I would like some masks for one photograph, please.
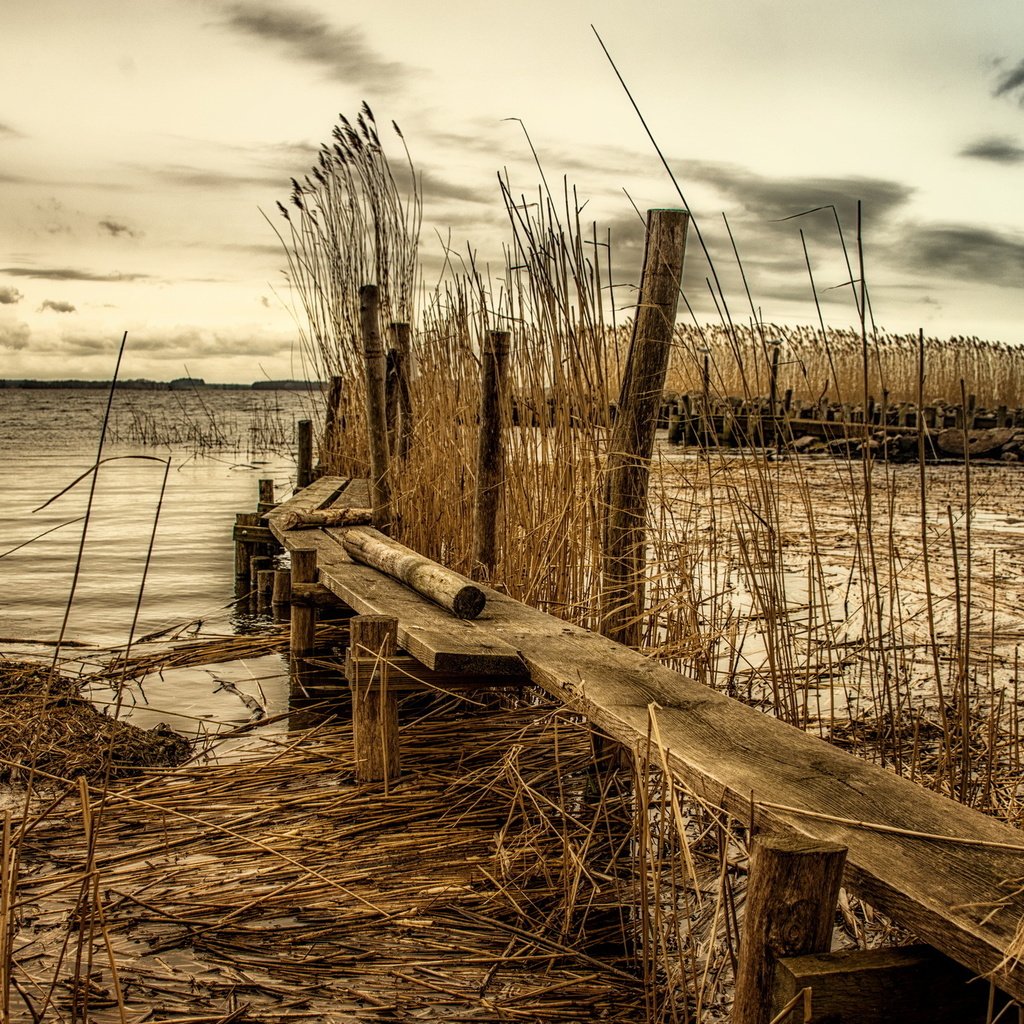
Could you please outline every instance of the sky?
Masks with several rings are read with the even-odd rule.
[[[451,0],[442,5],[396,0],[357,5],[321,0],[3,0],[0,23],[0,378],[110,378],[122,333],[129,337],[120,376],[243,382],[304,376],[283,251],[273,229],[292,176],[302,177],[342,113],[353,119],[366,101],[383,127],[397,121],[423,181],[424,217],[419,256],[427,281],[442,266],[446,246],[498,269],[511,234],[497,179],[500,171],[523,196],[536,198],[540,177],[531,142],[553,193],[574,187],[584,222],[611,233],[616,305],[628,311],[641,260],[643,224],[637,210],[688,205],[719,273],[733,316],[777,323],[816,323],[808,262],[828,325],[845,328],[857,320],[835,219],[855,255],[859,200],[865,273],[876,323],[887,330],[1024,343],[1024,4],[1017,0],[684,0],[672,4],[526,0],[504,7]],[[707,286],[708,268],[691,229],[683,290],[698,320],[717,319]],[[597,29],[669,164],[679,195],[595,35]],[[384,130],[391,158],[402,160],[401,146]],[[728,231],[745,270],[749,302]]]

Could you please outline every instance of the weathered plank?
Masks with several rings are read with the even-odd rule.
[[[702,798],[748,821],[753,808],[758,826],[781,825],[849,849],[844,879],[854,890],[936,948],[978,973],[993,972],[998,985],[1017,998],[1024,998],[1024,967],[1004,964],[1005,953],[1024,921],[1024,834],[829,745],[793,727],[735,701],[603,637],[548,616],[486,587],[487,614],[472,625],[520,651],[534,681],[584,714],[609,735],[643,754],[652,735],[674,776]],[[953,838],[925,838],[912,832]]]

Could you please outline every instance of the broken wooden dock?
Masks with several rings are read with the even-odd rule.
[[[312,656],[312,621],[318,609],[334,604],[360,616],[382,617],[394,623],[396,667],[405,678],[415,678],[415,668],[473,685],[534,684],[584,716],[641,761],[662,766],[683,792],[742,821],[754,834],[783,833],[846,849],[845,885],[935,949],[979,975],[992,979],[1015,999],[1024,1000],[1024,971],[1017,958],[1024,948],[1024,840],[1016,830],[839,749],[707,687],[609,639],[529,607],[485,586],[486,604],[477,619],[463,621],[389,576],[352,560],[344,545],[344,526],[285,526],[294,513],[366,507],[369,495],[364,481],[322,478],[267,515],[269,531],[302,568],[302,578],[293,582],[293,660],[300,679],[303,660]],[[386,664],[377,662],[386,682]]]

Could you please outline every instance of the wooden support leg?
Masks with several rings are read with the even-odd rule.
[[[275,618],[279,620],[286,618],[290,611],[289,607],[291,596],[291,572],[287,569],[277,569],[274,574],[272,594],[272,607]]]
[[[309,674],[306,659],[313,653],[315,643],[316,609],[312,604],[292,601],[291,607],[290,650],[290,675],[293,689],[301,691],[303,678]],[[316,572],[316,551],[296,550],[292,554],[291,580],[293,584],[315,582]]]
[[[350,622],[350,644],[346,667],[346,674],[352,690],[352,716],[357,778],[361,781],[385,781],[399,777],[400,769],[397,692],[388,688],[388,659],[394,656],[397,642],[397,619],[388,616],[366,615],[353,617]]]
[[[252,556],[254,545],[246,541],[235,538],[235,578],[248,582],[250,575],[250,560]],[[258,526],[260,521],[259,513],[236,513],[236,527]]]
[[[732,1019],[735,1024],[769,1024],[772,1018],[772,994],[777,957],[826,952],[830,949],[838,895],[846,853],[845,847],[796,836],[758,837],[752,852]]]

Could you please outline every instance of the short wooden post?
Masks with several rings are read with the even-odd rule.
[[[256,587],[257,603],[257,609],[260,614],[265,614],[270,611],[275,572],[272,568],[258,570]]]
[[[297,440],[298,454],[296,488],[300,490],[310,485],[313,479],[312,460],[313,439],[312,420],[304,419],[297,423]]]
[[[273,479],[260,479],[258,483],[258,512],[263,513],[272,510],[275,505],[275,488]]]
[[[411,394],[411,329],[408,323],[399,322],[390,324],[390,330],[394,355],[395,374],[397,383],[399,414],[399,426],[397,446],[397,457],[403,461],[407,459],[411,445],[413,429]]]
[[[838,895],[846,853],[845,847],[794,835],[758,837],[753,846],[735,988],[732,1021],[736,1024],[769,1024],[772,1017],[772,995],[776,958],[781,957],[826,952],[830,949]]]
[[[237,579],[248,582],[250,575],[250,562],[253,552],[253,545],[249,542],[236,537],[234,550],[235,558],[235,575]],[[258,513],[236,513],[235,527],[258,526],[260,522],[260,517]]]
[[[502,435],[505,384],[510,340],[510,332],[490,331],[487,336],[482,354],[480,412],[476,486],[474,507],[472,570],[475,579],[489,579],[495,567],[498,552],[497,529],[504,482],[504,455]]]
[[[289,610],[291,591],[291,573],[289,569],[277,569],[274,574],[271,602],[273,612],[275,619],[281,620],[289,614]]]
[[[346,675],[352,691],[352,718],[357,780],[362,781],[386,781],[399,777],[400,771],[397,692],[389,689],[388,660],[394,657],[397,643],[397,618],[377,615],[353,616],[350,622],[350,644],[346,665]]]
[[[293,686],[301,689],[304,679],[308,674],[307,658],[315,651],[316,610],[313,604],[292,600],[291,605],[290,644],[290,674]],[[292,552],[291,569],[291,584],[315,583],[317,570],[316,565],[317,558],[315,550],[296,550]]]
[[[663,392],[675,323],[689,215],[683,210],[653,210],[648,212],[646,248],[637,309],[607,462],[607,505],[604,542],[601,605],[603,633],[619,642],[634,645],[640,640],[641,618],[645,606],[644,575],[646,563],[644,553],[649,467],[654,441],[655,414]]]
[[[390,510],[389,461],[385,386],[386,370],[386,357],[379,326],[379,301],[378,288],[372,284],[360,287],[360,322],[363,345],[367,416],[370,456],[370,484],[374,527],[386,532],[390,524],[391,514]]]

